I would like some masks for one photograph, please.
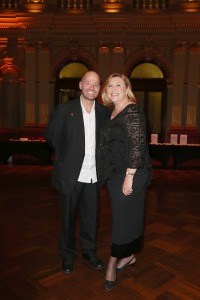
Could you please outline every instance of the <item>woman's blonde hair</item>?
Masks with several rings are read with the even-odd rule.
[[[131,102],[136,102],[136,99],[132,90],[131,84],[127,76],[123,74],[117,73],[113,73],[108,77],[103,86],[101,93],[102,103],[103,101],[104,105],[108,106],[112,105],[112,101],[108,98],[106,88],[107,90],[107,87],[110,83],[111,79],[115,77],[118,77],[122,79],[127,89],[127,96]]]

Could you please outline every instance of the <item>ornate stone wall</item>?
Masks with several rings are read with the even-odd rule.
[[[128,0],[123,2],[109,2],[109,12],[103,2],[97,1],[90,2],[90,8],[60,9],[55,1],[49,2],[49,6],[43,1],[20,3],[17,8],[15,6],[9,7],[4,4],[10,1],[0,3],[3,10],[0,20],[0,106],[1,115],[0,127],[4,127],[6,115],[2,109],[8,92],[4,90],[5,72],[7,67],[6,58],[12,59],[12,69],[18,73],[18,87],[14,86],[14,96],[18,97],[19,105],[19,118],[14,118],[14,124],[6,124],[6,127],[43,126],[47,123],[49,113],[53,109],[55,80],[61,68],[68,63],[78,61],[84,64],[89,68],[98,71],[103,81],[110,72],[124,72],[128,77],[133,68],[143,62],[151,62],[156,64],[162,71],[166,79],[168,88],[167,105],[167,117],[166,132],[176,127],[182,130],[190,127],[199,132],[200,128],[199,108],[200,96],[199,88],[200,84],[199,64],[200,30],[200,11],[195,0],[193,7],[196,11],[191,11],[191,1],[190,10],[186,11],[186,5],[179,3],[174,3],[174,10],[160,7],[137,10],[133,7],[133,2]],[[39,8],[35,6],[41,4]],[[117,13],[115,9],[120,9]]]

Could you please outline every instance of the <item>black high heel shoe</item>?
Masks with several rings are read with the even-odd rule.
[[[105,290],[109,291],[113,289],[116,283],[116,280],[113,281],[105,280],[104,286]]]
[[[131,266],[135,264],[136,263],[136,259],[134,255],[126,264],[119,268],[120,267],[116,267],[116,271],[118,272],[123,270],[129,266]]]

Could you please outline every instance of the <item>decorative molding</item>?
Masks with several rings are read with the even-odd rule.
[[[60,67],[65,65],[73,61],[73,57],[71,56],[70,51],[63,51],[58,57],[54,59],[54,63],[50,71],[51,77],[50,81],[51,80],[57,77],[58,72],[59,74],[60,68]],[[87,51],[84,50],[86,49],[79,48],[77,52],[77,55],[76,60],[78,60],[82,62],[84,64],[90,69],[96,71],[98,71],[97,64],[97,59],[96,61],[95,57],[91,56],[91,53]]]
[[[2,74],[4,74],[8,71],[11,71],[16,73],[18,77],[18,78],[22,77],[21,71],[19,71],[23,69],[22,68],[20,69],[15,63],[15,61],[11,53],[11,52],[6,50],[6,51],[3,52],[3,57],[0,61],[0,69]]]
[[[85,47],[83,48],[87,51],[85,52],[91,53],[94,58],[97,59],[98,57],[98,49],[95,47]]]
[[[132,54],[127,58],[125,62],[125,66],[124,70],[126,75],[129,75],[136,65],[146,61],[154,63],[160,68],[165,76],[167,81],[172,81],[172,65],[170,61],[159,49],[154,48],[150,48],[149,47],[150,51],[146,51],[149,49],[147,47],[145,52],[145,47],[140,49],[138,47],[137,50],[132,53],[131,53],[130,49],[127,48],[126,52],[128,52]]]

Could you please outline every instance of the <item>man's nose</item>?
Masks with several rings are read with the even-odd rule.
[[[89,88],[93,90],[95,89],[95,85],[93,84],[91,84]]]

